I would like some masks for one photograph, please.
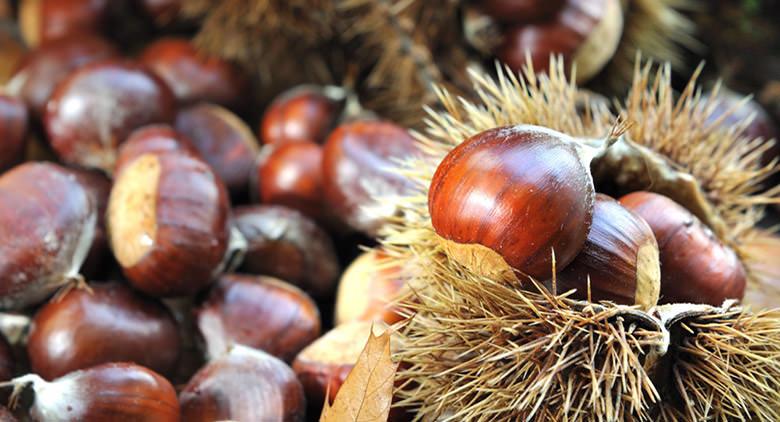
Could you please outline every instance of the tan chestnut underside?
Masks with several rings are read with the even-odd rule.
[[[161,170],[161,166],[159,158],[151,154],[144,154],[125,167],[120,176],[116,181],[112,190],[108,211],[108,223],[113,251],[122,267],[127,268],[137,264],[149,251],[155,243],[157,231],[156,211],[157,203],[157,193]]]
[[[592,78],[601,71],[614,55],[623,33],[623,14],[619,0],[606,0],[606,9],[604,15],[590,34],[574,55],[573,61],[576,65],[576,79],[578,83],[582,83]]]
[[[445,252],[449,258],[475,273],[485,277],[500,280],[517,280],[515,272],[498,253],[480,244],[462,244],[437,236]]]
[[[635,297],[635,304],[640,305],[642,309],[648,309],[656,305],[659,299],[660,294],[661,276],[659,252],[658,248],[655,243],[646,243],[639,247],[637,254],[637,283]]]
[[[371,279],[377,276],[378,272],[375,256],[376,252],[370,251],[362,254],[347,267],[340,280],[337,294],[335,314],[335,324],[340,325],[346,322],[359,319],[366,311],[366,308],[371,305],[366,298],[370,298],[372,292],[369,291],[372,287]]]

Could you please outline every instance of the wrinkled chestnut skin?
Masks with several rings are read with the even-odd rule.
[[[328,234],[301,213],[281,206],[267,205],[236,207],[233,213],[233,223],[247,241],[247,249],[240,269],[248,273],[269,275],[291,283],[319,298],[330,297],[334,292],[340,270],[334,246]]]
[[[152,124],[137,129],[132,132],[125,142],[121,144],[118,150],[115,168],[115,174],[119,174],[122,168],[139,156],[150,153],[157,154],[169,152],[178,152],[195,157],[200,158],[200,153],[189,138],[184,136],[169,125],[165,124]]]
[[[174,98],[165,83],[142,66],[132,62],[110,60],[90,64],[74,72],[58,85],[46,107],[44,123],[51,145],[60,158],[67,163],[92,168],[98,168],[110,174],[114,168],[117,148],[134,129],[152,123],[169,123],[173,121],[175,110]]]
[[[231,345],[236,343],[258,349],[289,362],[307,345],[319,337],[321,325],[319,312],[314,302],[304,293],[293,286],[271,277],[228,274],[221,277],[205,301],[196,311],[197,325],[207,344],[210,356],[216,357],[225,352]]]
[[[58,300],[53,300],[42,307],[34,317],[27,345],[27,350],[33,372],[48,380],[62,376],[70,372],[109,362],[132,362],[149,368],[159,373],[170,374],[174,368],[179,355],[179,339],[177,327],[170,313],[161,303],[137,294],[125,285],[115,282],[90,284],[91,292],[85,289],[73,289]]]
[[[4,335],[0,334],[0,382],[8,381],[15,375],[16,362],[12,347],[8,342]],[[0,412],[0,422],[2,421],[2,412]]]
[[[45,43],[27,54],[20,63],[8,85],[8,90],[23,99],[36,116],[43,116],[46,104],[58,83],[65,79],[71,72],[85,65],[102,60],[116,57],[120,54],[113,45],[98,36],[87,34],[77,34]]]
[[[184,136],[189,138],[205,160],[222,180],[233,195],[239,195],[247,191],[251,174],[259,151],[259,145],[249,127],[237,116],[230,111],[216,104],[201,103],[182,110],[178,113],[175,124],[176,130]]]
[[[195,375],[180,394],[182,421],[195,422],[210,422],[222,420],[298,422],[305,419],[306,402],[301,385],[290,368],[283,362],[261,351],[238,346],[227,353],[211,361]]]
[[[110,179],[102,172],[95,170],[78,169],[74,168],[69,169],[76,177],[78,181],[92,197],[97,209],[97,222],[93,242],[86,259],[82,267],[81,273],[86,279],[91,280],[98,278],[113,264],[113,259],[110,254],[105,217],[112,183]]]
[[[735,252],[716,238],[712,231],[690,212],[672,200],[664,196],[649,192],[635,192],[622,197],[619,201],[622,205],[640,215],[651,227],[659,245],[661,265],[661,294],[660,303],[700,303],[719,306],[727,299],[743,299],[746,285],[746,271]]]
[[[322,173],[322,164],[323,150],[321,146],[312,142],[301,141],[271,147],[271,152],[266,156],[258,160],[256,172],[256,194],[262,203],[281,205],[297,210],[319,221],[326,219],[327,208],[324,203]]]
[[[358,121],[343,124],[336,128],[328,138],[324,147],[323,162],[323,181],[326,200],[340,218],[354,229],[373,236],[385,219],[395,213],[395,210],[388,210],[376,201],[374,197],[403,194],[410,190],[411,182],[403,176],[388,169],[398,166],[394,160],[411,156],[417,154],[417,148],[411,135],[404,129],[390,122],[374,121]],[[372,212],[368,212],[364,207],[377,208]]]
[[[278,96],[265,112],[260,127],[260,141],[264,144],[280,145],[293,142],[307,142],[322,143],[334,125],[340,111],[340,103],[311,87],[301,87],[292,89]]]
[[[21,31],[26,43],[31,46],[36,46],[42,43],[60,38],[76,33],[96,33],[104,30],[108,16],[109,0],[21,0],[19,16]]]
[[[28,114],[27,107],[19,99],[12,97],[0,94],[0,173],[9,169],[23,160],[25,151],[28,128]]]
[[[246,77],[238,67],[220,58],[209,56],[197,51],[192,43],[185,39],[165,38],[156,41],[146,47],[139,57],[140,62],[146,65],[162,78],[171,88],[179,104],[184,105],[202,101],[219,104],[229,108],[235,108],[242,105],[247,95],[248,82]]]
[[[70,171],[55,164],[28,162],[5,173],[0,178],[0,308],[15,309],[42,302],[49,295],[76,276],[92,242],[97,218],[95,205],[92,198]]]
[[[516,23],[531,22],[549,18],[561,9],[565,3],[565,0],[480,0],[479,4],[485,12],[496,20],[507,23]]]

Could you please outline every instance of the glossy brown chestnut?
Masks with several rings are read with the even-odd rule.
[[[388,257],[382,251],[372,250],[362,254],[348,266],[342,275],[339,284],[335,308],[335,324],[338,325],[352,321],[382,321],[388,324],[392,324],[403,319],[393,302],[405,292],[405,281],[399,267],[388,261]]]
[[[218,57],[208,56],[204,53],[198,52],[193,44],[186,39],[164,38],[151,43],[141,54],[139,60],[160,76],[171,88],[179,104],[190,104],[203,101],[219,104],[232,109],[244,104],[247,94],[248,81],[243,72],[236,66]]]
[[[342,220],[355,229],[373,236],[387,218],[395,214],[397,210],[382,203],[381,197],[408,193],[411,188],[411,182],[403,176],[390,170],[398,165],[395,160],[407,158],[418,153],[414,140],[406,130],[390,122],[376,121],[358,121],[343,124],[336,128],[328,138],[324,147],[323,162],[323,179],[325,196],[328,203]]]
[[[262,203],[282,205],[299,211],[319,221],[326,219],[327,208],[325,204],[323,192],[322,162],[323,150],[321,146],[312,142],[303,141],[268,147],[270,152],[257,161],[256,175],[254,179],[255,193]]]
[[[40,303],[60,287],[78,278],[79,270],[92,244],[97,218],[96,207],[91,196],[82,186],[70,171],[55,164],[27,162],[5,173],[0,178],[0,309],[20,309],[32,304]]]
[[[701,303],[719,306],[727,299],[743,299],[746,285],[746,272],[739,258],[731,248],[725,245],[694,215],[677,203],[665,196],[649,192],[635,192],[620,198],[620,203],[643,218],[653,230],[659,246],[661,267],[661,303]]]
[[[79,369],[84,369],[100,364],[114,362],[132,362],[149,368],[159,373],[170,374],[174,368],[179,354],[179,338],[177,328],[172,316],[164,306],[155,300],[141,296],[125,285],[116,282],[91,284],[89,289],[73,289],[61,297],[46,304],[35,314],[27,345],[27,351],[32,371],[45,379],[50,380]]]
[[[109,0],[21,0],[19,7],[19,19],[21,31],[27,45],[34,47],[44,42],[64,37],[74,33],[96,33],[104,30],[108,16]]]
[[[260,141],[264,144],[279,145],[294,142],[306,142],[323,143],[330,131],[335,125],[341,110],[341,101],[334,96],[328,95],[323,89],[307,86],[301,86],[287,91],[278,96],[266,110],[260,125]]]
[[[112,258],[110,254],[106,228],[105,215],[107,210],[108,200],[112,184],[110,179],[103,173],[97,170],[75,169],[69,169],[76,177],[78,181],[92,197],[92,199],[95,204],[97,212],[97,222],[95,228],[95,232],[92,244],[87,256],[82,266],[81,274],[86,278],[91,280],[97,278],[109,267],[112,262]]]
[[[236,207],[233,214],[233,224],[247,241],[247,249],[240,269],[246,272],[273,276],[291,283],[319,298],[332,297],[340,271],[337,257],[334,246],[327,233],[320,228],[312,221],[297,211],[280,206],[268,205]]]
[[[124,167],[140,156],[146,154],[159,154],[169,152],[178,152],[196,157],[200,157],[200,153],[195,147],[190,139],[182,135],[171,126],[166,124],[151,124],[134,130],[128,137],[126,141],[121,144],[118,150],[115,168],[115,173],[119,174]]]
[[[507,265],[516,271],[539,280],[546,280],[552,275],[552,252],[559,270],[565,268],[583,248],[591,225],[595,192],[589,166],[590,160],[583,157],[583,151],[576,141],[561,133],[537,126],[521,125],[492,129],[476,134],[453,149],[438,166],[429,189],[428,204],[434,229],[445,241],[445,245],[451,257],[478,272],[505,273]]]
[[[0,334],[0,381],[8,381],[14,377],[16,368],[16,361],[12,347],[4,335]],[[1,417],[0,421],[2,421]]]
[[[207,286],[223,270],[229,235],[228,217],[229,207],[226,189],[206,163],[190,155],[178,151],[158,154],[145,153],[123,166],[116,179],[110,195],[107,216],[107,225],[112,249],[125,275],[136,288],[150,295],[167,297],[193,294]]]
[[[129,363],[109,363],[73,372],[49,382],[34,374],[25,375],[12,380],[13,384],[19,386],[30,385],[34,393],[34,401],[29,412],[33,420],[59,422],[84,421],[95,421],[180,422],[180,413],[176,393],[172,385],[165,378],[144,367]]]
[[[496,20],[507,23],[515,23],[532,22],[550,18],[556,14],[565,4],[567,0],[480,0],[479,4],[485,12]]]
[[[254,421],[302,422],[305,416],[306,402],[301,385],[290,367],[278,359],[262,351],[238,345],[228,352],[211,361],[194,376],[181,393],[179,397],[183,422],[210,422],[223,420]]]
[[[28,128],[28,114],[27,107],[19,99],[5,95],[0,94],[0,174],[22,161],[24,157]]]
[[[527,62],[526,55],[530,55],[532,67],[537,72],[546,72],[549,67],[551,55],[562,55],[568,66],[576,63],[576,78],[578,83],[583,83],[595,76],[611,59],[615,52],[623,32],[623,16],[619,0],[566,0],[565,4],[553,19],[532,23],[517,25],[509,29],[505,35],[502,45],[498,47],[497,56],[515,72],[521,72]]]
[[[259,145],[252,131],[240,118],[224,107],[214,104],[200,103],[180,111],[177,116],[175,126],[177,131],[191,140],[201,155],[223,181],[232,194],[239,195],[247,191],[251,174],[259,151]]]
[[[603,301],[607,300],[626,305],[639,305],[643,309],[648,309],[657,304],[660,291],[660,270],[658,246],[652,229],[642,218],[622,206],[611,197],[597,193],[594,209],[592,225],[582,251],[576,257],[557,277],[557,291],[561,292],[576,289],[572,297],[583,300]]]
[[[75,34],[70,36],[45,43],[27,54],[20,63],[8,85],[8,91],[22,98],[37,116],[44,116],[45,106],[56,86],[73,71],[90,63],[118,56],[118,52],[114,46],[96,35],[84,34]]]
[[[320,335],[320,315],[314,302],[303,292],[297,288],[272,277],[229,274],[221,277],[205,301],[196,311],[197,325],[206,342],[209,356],[213,358],[218,357],[236,343],[264,351],[281,359],[289,362],[305,347]]]
[[[90,64],[74,72],[58,85],[47,104],[44,123],[52,147],[62,160],[70,164],[102,169],[110,174],[114,168],[117,148],[134,129],[152,123],[165,123],[174,121],[175,103],[172,95],[165,83],[142,66],[132,62],[110,60]]]

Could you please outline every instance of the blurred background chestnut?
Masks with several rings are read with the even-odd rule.
[[[336,95],[329,95],[322,87],[306,86],[301,86],[289,90],[279,95],[266,110],[261,122],[259,132],[260,141],[264,144],[279,145],[295,142],[311,142],[320,144],[324,142],[328,134],[336,124],[341,110],[341,99]]]
[[[19,6],[19,22],[23,36],[27,44],[34,47],[42,43],[64,37],[74,33],[99,33],[105,30],[108,16],[109,0],[21,0]]]
[[[9,96],[0,94],[0,173],[9,169],[23,160],[25,151],[28,129],[28,111],[26,105],[16,98]]]

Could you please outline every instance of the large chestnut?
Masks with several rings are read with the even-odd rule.
[[[79,278],[79,270],[92,244],[97,218],[96,207],[92,197],[82,186],[70,171],[55,164],[28,162],[5,173],[0,177],[0,309],[19,309],[41,302],[60,287]]]
[[[340,279],[335,308],[335,324],[338,325],[352,321],[382,321],[391,325],[403,319],[394,301],[404,293],[406,285],[401,268],[390,261],[382,251],[372,250],[363,253],[347,267]]]
[[[23,160],[25,151],[28,128],[28,114],[27,107],[19,99],[12,97],[0,94],[0,173],[10,168],[19,163]]]
[[[493,18],[499,21],[507,23],[518,23],[538,21],[552,17],[564,7],[566,0],[480,0],[479,4],[483,10]]]
[[[234,225],[247,241],[247,248],[240,269],[246,272],[273,276],[291,283],[319,298],[329,297],[333,294],[340,270],[334,246],[329,236],[314,222],[297,211],[280,206],[267,205],[237,207],[234,211],[233,216]]]
[[[370,235],[375,235],[385,220],[395,214],[396,210],[382,202],[381,197],[400,195],[410,191],[411,183],[407,178],[391,170],[397,165],[396,160],[407,158],[418,152],[415,142],[407,130],[390,122],[378,121],[357,121],[343,124],[336,128],[327,139],[324,149],[323,160],[323,175],[324,191],[327,202],[341,219],[355,229]]]
[[[139,60],[160,76],[171,88],[179,104],[190,104],[202,101],[219,104],[232,109],[245,103],[247,92],[248,81],[245,75],[237,66],[218,57],[210,56],[205,53],[197,51],[194,45],[186,39],[164,38],[151,43],[140,55]]]
[[[107,22],[109,4],[109,0],[21,0],[19,7],[19,19],[21,31],[27,45],[34,47],[44,42],[54,40],[75,33],[95,33],[104,30]]]
[[[180,111],[176,118],[175,127],[178,132],[190,139],[201,155],[223,181],[231,193],[239,195],[247,191],[251,174],[259,151],[259,145],[249,127],[237,116],[227,109],[215,104],[200,103]]]
[[[291,369],[282,361],[262,351],[238,345],[211,361],[197,373],[193,377],[181,393],[179,397],[183,422],[209,422],[225,420],[250,421],[302,422],[305,416],[306,400],[300,383]]]
[[[280,145],[293,142],[306,142],[323,143],[331,129],[335,126],[341,110],[341,98],[335,95],[329,95],[328,90],[307,86],[302,86],[287,91],[276,98],[265,112],[260,125],[260,141],[264,144]]]
[[[649,192],[635,192],[620,198],[620,203],[643,218],[653,230],[660,249],[661,275],[661,303],[702,303],[719,306],[727,299],[743,299],[746,285],[746,271],[736,253],[729,247],[723,244],[699,219],[686,209],[669,198],[662,195]]]
[[[132,362],[149,368],[159,373],[171,374],[179,357],[179,339],[177,327],[171,315],[163,305],[156,301],[137,294],[125,285],[115,282],[90,284],[90,289],[73,289],[40,308],[33,319],[27,344],[27,351],[32,371],[45,379],[50,380],[76,370],[111,362]]]
[[[117,176],[110,195],[107,216],[107,223],[111,246],[124,274],[136,288],[150,295],[167,297],[193,294],[207,286],[224,269],[223,260],[228,249],[229,227],[229,205],[226,189],[206,163],[191,155],[175,151],[160,154],[146,153],[124,165]]]
[[[173,122],[175,103],[172,95],[165,83],[142,66],[132,62],[110,60],[91,64],[83,67],[73,73],[57,86],[46,108],[44,123],[52,147],[61,159],[70,164],[102,169],[108,173],[113,172],[117,148],[133,130],[146,124]]]
[[[121,144],[118,150],[114,173],[119,174],[126,165],[142,155],[151,153],[158,154],[169,152],[178,152],[196,157],[200,157],[200,153],[195,147],[190,139],[182,135],[167,124],[151,124],[137,129],[132,132],[125,142]]]

